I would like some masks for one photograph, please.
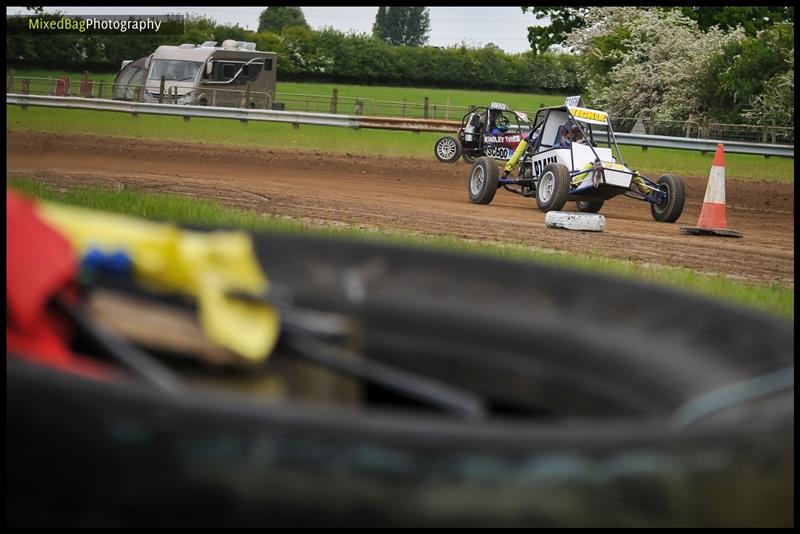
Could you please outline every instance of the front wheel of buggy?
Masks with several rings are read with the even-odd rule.
[[[498,188],[499,180],[499,171],[496,161],[488,157],[480,157],[475,161],[470,172],[468,182],[468,192],[471,202],[478,204],[489,204],[493,199]]]
[[[676,221],[682,213],[685,203],[685,186],[681,176],[666,174],[660,177],[657,182],[658,189],[663,193],[659,195],[659,202],[655,202],[651,204],[651,213],[654,219],[659,222],[666,222],[671,223]]]
[[[566,202],[569,191],[570,183],[570,179],[569,172],[566,166],[557,163],[553,163],[546,166],[543,170],[536,187],[536,197],[538,208],[544,212],[561,210]]]
[[[586,213],[598,213],[602,208],[604,204],[604,200],[582,200],[580,201],[576,201],[576,204],[578,211]]]
[[[443,136],[436,143],[434,149],[435,156],[440,162],[449,163],[454,163],[461,157],[462,151],[462,146],[459,140],[452,136]]]

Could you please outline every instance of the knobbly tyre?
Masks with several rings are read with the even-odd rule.
[[[437,159],[445,163],[454,163],[460,158],[472,163],[478,157],[485,156],[499,160],[509,160],[523,138],[523,131],[529,127],[528,117],[525,113],[512,111],[503,103],[492,102],[489,107],[477,107],[463,116],[461,126],[455,136],[443,136],[435,143],[434,152]]]
[[[652,217],[658,222],[674,222],[681,216],[685,203],[685,186],[682,178],[672,174],[664,174],[655,181],[632,170],[624,163],[607,112],[579,107],[580,101],[568,99],[564,106],[541,108],[537,113],[529,136],[522,141],[506,166],[506,172],[501,176],[496,162],[488,157],[479,157],[471,168],[468,181],[468,192],[471,202],[479,204],[490,204],[499,188],[528,197],[535,196],[539,209],[545,212],[562,210],[567,201],[575,201],[580,212],[598,213],[606,200],[621,195],[650,203]],[[512,176],[514,167],[519,159],[519,176]]]

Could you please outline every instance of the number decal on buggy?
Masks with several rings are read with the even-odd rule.
[[[534,175],[538,176],[542,173],[543,168],[549,164],[558,162],[556,156],[552,156],[550,157],[546,157],[533,162],[534,170]]]
[[[485,150],[485,154],[490,157],[497,159],[510,159],[509,149],[504,147],[489,146]]]

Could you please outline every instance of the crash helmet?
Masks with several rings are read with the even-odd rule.
[[[509,128],[508,119],[503,116],[501,112],[497,112],[493,119],[494,127],[498,129],[501,132],[506,132]]]

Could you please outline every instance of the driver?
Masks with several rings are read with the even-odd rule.
[[[490,135],[494,136],[503,134],[508,131],[508,119],[498,112],[490,111],[489,123],[489,127]]]
[[[583,138],[583,134],[580,128],[577,124],[571,123],[568,121],[559,128],[559,135],[557,140],[553,147],[554,148],[571,148],[572,142],[582,142]]]

